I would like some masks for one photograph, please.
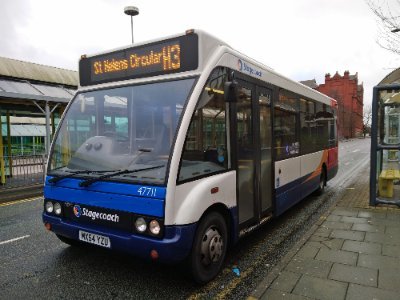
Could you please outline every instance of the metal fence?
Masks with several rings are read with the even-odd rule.
[[[44,174],[46,161],[46,156],[43,154],[39,155],[18,155],[6,156],[0,157],[1,162],[0,163],[0,167],[2,163],[4,166],[4,168],[0,168],[0,175],[1,173],[0,181],[1,183],[0,188],[10,188],[14,187],[34,185],[43,183]],[[5,174],[1,174],[2,171]]]

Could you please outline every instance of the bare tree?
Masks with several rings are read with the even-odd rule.
[[[370,127],[371,126],[372,118],[372,105],[365,105],[363,109],[363,122],[366,127]]]
[[[378,36],[377,41],[378,45],[387,50],[396,54],[400,54],[400,0],[366,0],[366,2],[372,11],[378,19]]]

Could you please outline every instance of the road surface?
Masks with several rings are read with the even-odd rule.
[[[339,152],[340,164],[338,175],[329,182],[324,194],[320,197],[312,195],[277,219],[272,221],[242,240],[229,251],[223,272],[215,280],[204,286],[195,285],[182,266],[169,266],[143,261],[130,256],[91,247],[74,248],[60,242],[55,235],[45,230],[41,218],[43,206],[42,199],[28,199],[0,205],[0,299],[31,298],[85,298],[98,299],[103,298],[162,299],[191,299],[219,297],[229,299],[244,299],[314,223],[318,220],[321,215],[339,199],[343,190],[350,186],[353,178],[357,176],[369,176],[368,171],[370,148],[370,139],[358,139],[341,143]]]

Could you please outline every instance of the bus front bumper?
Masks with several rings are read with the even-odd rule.
[[[183,225],[177,226],[166,226],[163,239],[159,239],[124,231],[112,229],[90,224],[83,224],[53,216],[43,213],[43,221],[50,230],[54,233],[73,240],[79,241],[79,231],[82,231],[102,236],[108,237],[110,241],[110,250],[121,251],[139,257],[149,259],[154,258],[151,253],[155,251],[158,255],[157,260],[164,263],[176,263],[185,259],[190,253],[196,228],[196,224]]]

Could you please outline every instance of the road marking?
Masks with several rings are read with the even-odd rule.
[[[30,237],[30,235],[27,235],[23,236],[16,238],[8,240],[1,242],[0,241],[0,245],[1,245],[17,241],[23,239]]]
[[[34,197],[36,198],[31,198],[19,200],[3,203],[0,204],[0,207],[8,206],[21,203],[31,202],[37,200],[41,200],[44,198],[42,197]]]
[[[361,151],[359,150],[361,149],[356,149],[351,152],[355,153]]]

